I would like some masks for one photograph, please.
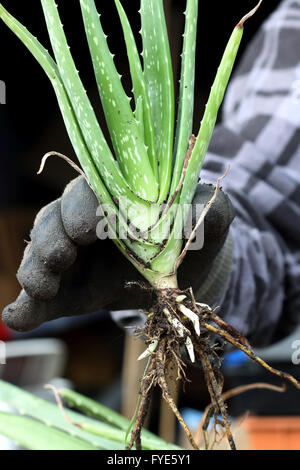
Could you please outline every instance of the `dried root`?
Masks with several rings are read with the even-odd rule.
[[[159,386],[166,401],[178,419],[193,449],[199,449],[199,439],[194,439],[188,427],[182,417],[171,394],[167,381],[168,367],[171,362],[177,364],[177,378],[186,382],[185,365],[181,351],[185,349],[191,362],[201,363],[206,383],[211,399],[211,403],[205,413],[201,427],[204,436],[206,449],[212,448],[217,439],[217,425],[222,425],[231,450],[236,449],[230,426],[225,400],[231,397],[230,393],[222,394],[224,380],[220,371],[221,363],[217,348],[212,345],[211,337],[217,335],[224,341],[231,344],[245,353],[252,359],[270,372],[291,383],[300,390],[300,383],[291,375],[273,368],[255,354],[248,342],[241,334],[228,324],[206,305],[196,303],[191,288],[183,292],[176,289],[161,289],[157,294],[157,302],[151,311],[143,331],[138,330],[138,334],[146,338],[147,349],[138,359],[149,358],[149,366],[141,382],[140,392],[141,397],[130,441],[126,449],[130,449],[135,445],[137,449],[141,449],[141,432],[151,401],[151,396],[155,386]],[[211,417],[214,417],[214,440],[210,444],[207,430]],[[268,387],[278,391],[278,387]]]
[[[259,383],[261,382],[240,386],[223,393],[221,397],[223,401],[227,400],[233,397],[254,389],[265,389],[282,393],[286,391],[285,384],[281,387],[265,383]],[[208,428],[210,420],[213,414],[214,408],[213,404],[211,402],[206,408],[204,412],[200,422],[196,433],[195,440],[198,446],[200,445],[201,435],[203,434],[205,441],[205,448],[208,449],[209,447]]]

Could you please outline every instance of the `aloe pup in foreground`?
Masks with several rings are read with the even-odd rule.
[[[176,130],[172,69],[162,0],[141,0],[141,10],[143,54],[143,67],[140,60],[128,20],[119,0],[115,0],[125,38],[133,87],[134,105],[126,95],[107,44],[105,35],[93,0],[81,0],[80,5],[102,104],[111,138],[113,153],[105,140],[78,74],[68,47],[56,6],[53,0],[41,0],[55,59],[55,61],[33,36],[1,6],[0,13],[2,19],[24,43],[43,67],[53,85],[69,136],[86,178],[101,204],[110,237],[121,252],[148,282],[155,294],[155,303],[149,310],[145,328],[139,332],[146,338],[147,348],[142,358],[149,357],[148,362],[141,384],[141,394],[131,438],[128,448],[141,446],[140,435],[154,385],[159,384],[166,399],[181,423],[193,447],[197,447],[170,394],[165,375],[169,363],[175,360],[180,378],[185,378],[181,347],[185,348],[192,362],[199,361],[202,365],[214,408],[215,417],[220,411],[231,448],[235,448],[229,425],[226,408],[221,397],[222,381],[219,371],[219,364],[212,361],[215,353],[210,344],[210,334],[214,333],[245,352],[252,358],[271,370],[266,364],[254,355],[246,340],[205,305],[196,302],[191,289],[181,290],[177,282],[177,272],[187,252],[194,234],[217,197],[220,182],[187,241],[182,236],[191,203],[194,197],[202,164],[206,153],[242,36],[244,23],[257,9],[253,10],[240,21],[234,30],[225,51],[196,138],[192,134],[193,97],[198,0],[187,0],[178,112]],[[273,370],[273,372],[298,384],[292,377]]]

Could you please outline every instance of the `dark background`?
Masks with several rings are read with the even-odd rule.
[[[42,176],[36,175],[42,157],[47,151],[56,150],[76,160],[61,118],[51,84],[39,65],[23,45],[5,25],[0,24],[0,42],[1,46],[0,79],[6,83],[6,104],[0,106],[0,144],[1,160],[0,183],[0,290],[1,311],[4,305],[14,300],[19,288],[14,276],[24,247],[23,240],[27,238],[35,214],[43,205],[60,196],[66,183],[77,174],[65,163],[56,158],[49,161]],[[70,353],[66,376],[78,384],[83,391],[108,388],[118,378],[121,365],[124,334],[113,324],[108,315],[103,314],[100,318],[78,325],[76,321],[54,333],[46,330],[47,334],[62,338],[67,343]],[[195,131],[197,131],[205,103],[224,49],[233,28],[243,15],[255,6],[255,0],[220,1],[200,2],[199,27],[198,35],[195,108]],[[103,119],[80,13],[79,0],[57,0],[68,41],[82,79],[103,126]],[[126,74],[127,64],[122,35],[113,0],[99,1],[96,1],[104,29],[108,35],[111,51],[116,54],[116,64],[124,79],[125,88],[130,94],[130,82]],[[50,50],[42,9],[39,0],[18,1],[14,0],[3,0],[2,4],[27,27]],[[164,4],[169,7],[168,21],[174,64],[174,74],[178,83],[180,70],[178,59],[182,38],[185,0],[173,0]],[[279,0],[264,1],[258,13],[247,23],[239,57],[263,21],[279,4]],[[139,0],[124,0],[123,4],[136,31],[140,28],[138,13]],[[193,399],[199,407],[199,395]]]

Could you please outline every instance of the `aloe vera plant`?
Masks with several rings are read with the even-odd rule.
[[[141,448],[141,432],[153,388],[157,384],[183,427],[193,447],[198,447],[172,399],[165,377],[166,368],[173,359],[177,364],[179,377],[185,376],[180,347],[185,346],[192,362],[197,359],[202,365],[216,415],[220,410],[231,448],[235,448],[229,425],[226,408],[222,399],[220,374],[211,363],[210,358],[214,353],[209,341],[209,333],[217,334],[275,373],[299,386],[295,379],[272,369],[255,355],[245,339],[222,320],[207,306],[195,302],[191,289],[182,292],[177,282],[177,272],[195,233],[217,195],[219,180],[214,195],[205,208],[189,239],[185,242],[182,235],[201,169],[243,34],[244,22],[255,13],[262,1],[236,25],[227,45],[214,81],[201,123],[196,136],[192,135],[198,0],[186,0],[186,7],[178,111],[175,117],[174,83],[168,35],[164,15],[163,0],[140,0],[141,33],[143,50],[141,60],[130,24],[120,0],[113,0],[118,12],[126,46],[132,85],[132,98],[127,96],[114,63],[94,0],[79,0],[85,30],[102,105],[112,144],[112,151],[105,138],[82,83],[67,42],[55,0],[41,0],[54,58],[47,51],[31,33],[0,4],[0,17],[30,51],[47,74],[53,86],[66,128],[85,177],[99,200],[109,235],[120,251],[146,279],[155,292],[157,301],[149,311],[143,335],[146,339],[147,349],[138,359],[149,358],[141,384],[140,395],[128,448]],[[49,155],[43,158],[41,169]]]
[[[0,5],[1,18],[23,42],[45,70],[54,88],[67,130],[77,156],[88,181],[107,213],[107,219],[111,237],[121,251],[157,290],[163,287],[177,288],[175,264],[183,245],[181,234],[185,219],[184,206],[191,203],[195,192],[199,174],[234,62],[243,31],[243,21],[235,28],[223,57],[194,146],[189,153],[189,161],[185,162],[192,130],[194,95],[195,53],[198,5],[198,0],[187,0],[179,106],[176,132],[174,132],[175,111],[172,66],[162,0],[141,0],[140,12],[142,25],[143,67],[140,59],[132,31],[124,10],[119,0],[114,0],[120,17],[126,43],[133,87],[134,103],[132,107],[122,85],[121,78],[117,71],[93,0],[81,0],[80,5],[100,96],[114,150],[112,154],[99,125],[80,78],[69,49],[57,8],[54,0],[41,0],[54,55],[55,61],[35,37]],[[176,219],[166,244],[166,232],[162,225],[171,219]],[[163,203],[172,201],[167,211],[173,214],[168,219],[162,207]],[[127,237],[119,237],[121,230],[125,230]],[[121,201],[126,212],[118,211]],[[186,176],[178,187],[183,170]],[[176,202],[176,209],[172,211],[172,206]],[[111,223],[117,219],[117,227]],[[143,235],[137,236],[136,231]]]

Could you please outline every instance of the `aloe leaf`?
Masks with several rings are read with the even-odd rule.
[[[114,428],[110,426],[108,427],[99,422],[92,421],[85,421],[84,416],[80,423],[82,429],[95,435],[106,436],[106,438],[117,440],[121,443],[124,443],[127,437],[127,432],[130,421],[117,413],[98,403],[73,391],[66,389],[61,389],[59,392],[60,396],[67,402],[69,406],[79,409],[89,415],[97,418],[102,421],[108,422],[119,429]],[[170,449],[171,450],[180,449],[180,447],[168,443],[146,430],[142,430],[141,436],[143,449],[154,450]]]
[[[180,179],[184,161],[188,147],[190,137],[192,133],[193,120],[194,100],[195,68],[195,58],[197,30],[198,8],[198,0],[187,0],[185,15],[186,19],[185,26],[182,56],[179,100],[177,121],[174,151],[174,165],[172,177],[172,183],[170,193],[171,197],[175,191]]]
[[[30,450],[99,450],[99,448],[79,438],[71,436],[60,430],[48,427],[47,425],[26,417],[0,412],[0,433],[12,440],[18,445]]]
[[[29,416],[41,421],[50,428],[56,428],[77,438],[86,441],[96,447],[102,449],[113,450],[124,449],[124,445],[126,432],[124,422],[128,427],[128,422],[121,418],[114,412],[98,404],[87,398],[73,392],[65,390],[60,394],[71,404],[82,407],[87,412],[97,407],[97,415],[107,412],[110,416],[112,421],[122,423],[123,429],[118,429],[114,426],[106,424],[71,410],[65,410],[68,418],[81,427],[68,423],[57,405],[39,398],[6,382],[0,380],[0,401],[4,402],[20,412],[20,414]],[[178,447],[167,443],[147,431],[142,431],[144,449],[178,449]]]
[[[109,191],[115,198],[124,197],[134,199],[134,192],[130,190],[126,181],[120,169],[116,163],[105,139],[78,73],[68,46],[56,5],[54,0],[41,0],[49,34],[50,39],[60,75],[65,87],[87,146],[95,164]],[[144,195],[138,195],[140,198]]]
[[[82,429],[97,436],[101,436],[105,435],[109,439],[113,439],[119,442],[124,444],[126,435],[124,431],[117,430],[113,428],[109,428],[105,429],[101,423],[88,423],[83,419],[80,425]],[[141,436],[142,450],[177,450],[181,449],[179,446],[172,444],[166,442],[162,440],[154,439],[147,437],[146,438],[142,431]]]
[[[233,31],[225,50],[212,87],[201,124],[194,148],[188,165],[186,174],[181,193],[180,204],[187,204],[191,203],[194,196],[200,172],[213,132],[216,122],[219,110],[222,103],[235,61],[243,34],[243,27],[237,26]]]
[[[113,201],[100,178],[87,149],[66,92],[63,84],[56,64],[45,48],[39,42],[26,28],[4,9],[0,3],[0,17],[5,23],[23,43],[29,50],[42,67],[52,83],[62,114],[71,142],[86,175],[88,179],[91,183],[100,200],[104,203],[113,205]]]
[[[138,127],[141,134],[144,135],[145,130],[144,125],[144,111],[143,100],[142,96],[138,96],[137,100],[136,101],[136,106],[134,115],[137,122]]]
[[[143,108],[143,112],[144,132],[143,132],[145,143],[148,149],[148,156],[155,176],[158,178],[158,170],[155,146],[154,128],[148,93],[147,93],[145,81],[137,47],[131,27],[126,14],[119,0],[115,0],[115,4],[118,12],[122,27],[125,40],[131,75],[136,108],[137,109],[139,100],[142,99]]]
[[[142,26],[141,30],[143,46],[144,75],[149,97],[153,120],[156,146],[156,153],[159,166],[159,173],[160,191],[159,202],[163,202],[166,198],[169,191],[171,179],[174,126],[174,89],[172,65],[167,31],[162,0],[141,0],[141,7],[140,11]]]
[[[122,85],[120,76],[117,71],[114,63],[113,56],[108,47],[106,37],[103,31],[94,0],[80,0],[81,9],[95,74],[100,96],[108,127],[116,155],[124,176],[135,193],[147,200],[152,201],[156,201],[158,197],[158,186],[149,161],[146,147],[144,141],[144,136],[140,134],[137,124],[130,106],[130,100],[126,95]],[[45,1],[49,4],[49,0]]]
[[[103,437],[93,435],[67,422],[57,405],[37,397],[15,386],[0,380],[0,401],[6,403],[16,410],[22,415],[26,415],[36,419],[47,425],[48,427],[60,429],[70,435],[86,441],[96,447],[101,449],[114,450],[123,449],[124,447],[114,440],[110,440]],[[81,423],[83,420],[92,424],[98,422],[71,410],[67,410],[68,417],[75,423]],[[110,426],[102,424],[108,428]]]
[[[180,87],[180,92],[175,140],[173,156],[174,160],[174,166],[172,174],[172,180],[169,198],[169,202],[175,192],[181,177],[183,166],[189,143],[189,140],[192,133],[194,102],[195,63],[196,42],[197,30],[198,8],[198,0],[187,0],[185,15],[186,18],[184,35],[181,70]],[[151,230],[150,234],[155,241],[158,233],[162,233],[164,225],[166,225],[166,217],[162,217],[156,229]],[[176,211],[169,211],[168,216],[168,224],[172,223]],[[180,191],[172,203],[177,204],[180,197]]]
[[[134,413],[130,421],[129,422],[126,432],[125,437],[125,442],[127,445],[129,435],[131,432],[133,428],[136,418],[140,404],[141,400],[141,396],[139,393],[138,396],[137,403],[135,408]]]
[[[63,388],[59,390],[59,394],[62,399],[71,407],[79,410],[89,416],[97,419],[120,429],[123,430],[127,429],[128,424],[128,420],[120,414],[114,411],[90,398],[86,397],[79,393],[72,390]]]
[[[70,407],[77,409],[84,413],[88,416],[95,418],[112,426],[119,428],[120,430],[127,431],[130,421],[120,414],[101,404],[90,398],[84,396],[72,390],[68,389],[60,389],[59,392],[60,395],[66,402]],[[159,441],[161,444],[165,442],[154,434],[146,430],[142,430],[142,435],[147,438]]]

